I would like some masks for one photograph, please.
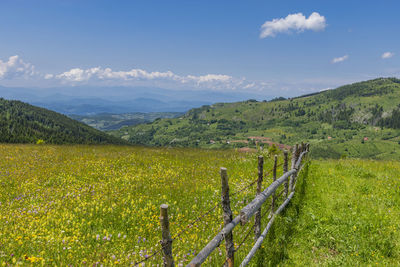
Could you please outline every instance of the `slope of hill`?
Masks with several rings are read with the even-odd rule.
[[[163,145],[212,147],[238,147],[258,144],[269,141],[290,144],[302,141],[308,141],[312,143],[314,148],[313,153],[314,157],[328,157],[337,158],[346,156],[376,158],[400,158],[399,144],[400,140],[400,80],[395,78],[380,78],[373,80],[357,83],[310,95],[291,99],[278,99],[267,102],[258,102],[254,100],[232,103],[220,103],[191,110],[181,117],[176,119],[161,119],[149,124],[138,125],[134,127],[124,127],[117,131],[110,132],[115,136],[123,137],[133,143],[159,146]]]
[[[124,126],[131,126],[151,122],[158,118],[174,118],[184,114],[183,113],[177,112],[157,112],[141,113],[138,112],[134,113],[130,113],[116,114],[104,113],[92,115],[68,115],[73,119],[80,121],[92,127],[102,131],[111,130],[117,130]]]
[[[37,107],[18,101],[11,101],[0,98],[0,142],[5,143],[34,143],[39,140],[43,140],[47,143],[58,144],[125,144],[123,140],[114,137],[58,113],[42,108]]]

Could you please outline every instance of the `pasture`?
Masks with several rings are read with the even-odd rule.
[[[173,243],[173,253],[176,265],[186,265],[190,260],[222,227],[222,213],[219,206],[188,229],[194,219],[220,202],[221,184],[218,167],[227,167],[231,192],[237,192],[257,178],[257,154],[240,153],[233,150],[214,150],[109,146],[0,145],[0,255],[0,262],[4,265],[25,265],[31,263],[48,266],[73,265],[132,265],[146,258],[145,266],[160,266],[162,261],[160,254],[153,255],[160,247],[161,230],[159,224],[160,204],[169,203],[169,217],[172,238],[182,233]],[[400,166],[399,162],[358,160],[344,160],[312,161],[310,165],[302,171],[293,201],[277,220],[261,250],[252,264],[269,265],[398,265],[400,261],[399,249],[400,199]],[[253,199],[255,194],[255,186],[231,196],[231,205],[234,215],[238,213],[245,203]],[[207,261],[205,265],[220,266],[224,261],[224,243]],[[235,248],[251,229],[249,224],[233,231]],[[243,244],[234,257],[243,258],[253,244],[252,234]],[[265,170],[271,169],[273,160],[265,160]],[[272,182],[270,177],[264,181],[264,189]]]

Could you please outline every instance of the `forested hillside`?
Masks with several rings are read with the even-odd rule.
[[[293,144],[300,141],[308,141],[312,143],[314,148],[313,153],[314,157],[328,157],[337,158],[346,156],[376,158],[400,158],[397,148],[400,141],[400,80],[395,78],[380,78],[373,80],[343,86],[336,89],[290,99],[279,98],[269,101],[258,102],[254,100],[232,103],[220,103],[191,110],[181,117],[176,119],[161,119],[149,124],[144,124],[133,127],[124,127],[117,131],[110,132],[115,136],[124,138],[136,144],[159,146],[224,147],[238,147],[247,146],[254,147],[258,144],[276,142],[276,143]]]
[[[122,140],[114,137],[58,113],[42,108],[37,107],[18,101],[11,101],[0,98],[0,142],[5,143],[36,143],[67,144],[121,144],[126,143]]]

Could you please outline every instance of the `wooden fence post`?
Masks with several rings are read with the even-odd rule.
[[[296,153],[296,164],[297,162],[300,157],[300,156],[303,151],[302,152],[304,145],[303,141],[297,148]],[[295,185],[297,181],[297,177],[298,171],[297,171],[294,176],[293,186]],[[300,165],[301,167],[301,164]]]
[[[288,170],[288,151],[286,150],[284,150],[284,159],[283,170],[283,174],[287,172]],[[284,198],[286,199],[288,194],[288,190],[289,184],[288,179],[285,183],[285,187]]]
[[[222,187],[221,196],[223,212],[224,226],[232,222],[232,213],[230,205],[229,192],[228,178],[227,173],[227,169],[225,168],[221,168],[220,170]],[[233,267],[234,265],[234,250],[233,235],[231,231],[230,233],[229,233],[225,235],[226,257],[227,258],[225,263],[224,266],[229,267]]]
[[[274,158],[273,175],[273,180],[275,183],[277,176],[276,178],[277,174],[276,176],[277,168],[277,155],[275,155]],[[271,208],[271,214],[275,213],[274,212],[276,199],[275,198],[275,191],[272,195]]]
[[[302,146],[302,144],[298,145],[297,144],[296,151],[296,163],[297,161],[298,160],[300,155],[302,151],[301,152]]]
[[[298,145],[297,143],[294,147],[293,145],[292,162],[291,169],[294,169],[297,159],[297,155]],[[293,190],[294,180],[296,177],[296,173],[290,177],[289,184],[289,191],[292,192]]]
[[[163,266],[167,267],[171,267],[174,266],[174,260],[172,256],[172,239],[170,233],[169,227],[168,212],[168,205],[166,204],[162,204],[160,208],[160,220],[162,232],[162,238],[161,242],[163,254]]]
[[[263,161],[263,156],[258,156],[258,172],[257,189],[257,193],[256,195],[260,194],[262,190],[263,172],[263,165],[264,159]],[[255,224],[254,228],[255,240],[256,240],[260,237],[261,233],[261,206],[260,208],[255,214]]]

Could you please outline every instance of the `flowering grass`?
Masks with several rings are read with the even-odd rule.
[[[137,147],[105,146],[0,145],[0,239],[0,263],[14,265],[32,263],[48,265],[85,265],[102,264],[107,266],[115,264],[130,265],[148,257],[160,248],[159,242],[161,235],[159,223],[159,206],[164,203],[169,204],[170,224],[172,238],[199,215],[220,201],[220,180],[219,169],[222,165],[227,168],[230,181],[231,192],[235,192],[257,178],[257,157],[253,154],[238,153],[234,151],[213,151],[190,149],[157,149]],[[220,229],[222,222],[221,210],[219,207],[173,242],[173,253],[177,264],[186,264],[201,247]],[[232,197],[232,209],[236,215],[245,202],[255,196],[255,186]],[[209,259],[208,264],[223,262],[224,249],[218,249]],[[157,255],[147,260],[145,265],[162,263],[161,255]],[[266,160],[266,170],[272,166],[272,161]],[[238,230],[237,241],[245,234]],[[267,180],[264,185],[267,186],[272,180]]]

